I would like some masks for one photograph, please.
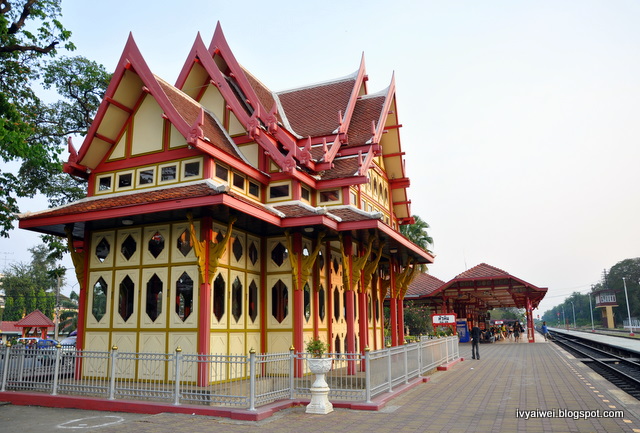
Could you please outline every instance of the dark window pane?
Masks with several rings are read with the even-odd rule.
[[[245,179],[244,177],[237,173],[233,173],[233,185],[237,188],[244,190],[245,186]]]
[[[130,235],[128,235],[126,239],[123,242],[121,246],[121,252],[127,261],[128,260],[132,257],[135,252],[137,248],[137,244],[134,238]]]
[[[164,238],[159,232],[155,232],[149,241],[148,246],[149,252],[154,256],[152,257],[157,258],[164,249],[165,243]]]
[[[335,288],[334,289],[333,295],[334,311],[334,317],[337,321],[340,317],[340,293],[337,287]]]
[[[289,196],[289,185],[287,184],[288,185],[271,186],[269,189],[269,197],[273,199],[274,198],[280,198]]]
[[[228,168],[218,164],[216,164],[215,172],[215,176],[225,181],[228,181]]]
[[[324,321],[325,315],[326,314],[325,309],[325,304],[326,300],[325,297],[326,295],[324,287],[320,284],[318,303],[318,311],[320,319],[320,320]]]
[[[99,188],[98,186],[99,191],[106,191],[111,190],[112,187],[111,182],[112,181],[111,177],[104,177],[99,179]]]
[[[242,315],[242,311],[243,287],[238,277],[236,277],[232,285],[232,302],[231,309],[232,315],[237,323],[240,319]]]
[[[149,318],[154,322],[161,313],[162,315],[162,297],[163,283],[158,276],[154,274],[147,283],[146,308],[146,312]]]
[[[193,291],[194,285],[193,281],[185,271],[176,282],[176,306],[175,310],[177,314],[183,322],[190,316],[193,306]]]
[[[311,314],[311,291],[309,286],[307,282],[304,287],[304,316],[306,321],[308,322],[310,318]]]
[[[184,177],[186,178],[190,177],[199,176],[200,174],[200,162],[189,162],[191,163],[186,163],[184,166]]]
[[[214,315],[219,322],[224,315],[225,307],[225,298],[226,284],[224,278],[219,273],[214,282],[213,293],[213,311]]]
[[[272,315],[280,324],[288,315],[288,289],[286,285],[280,280],[272,287]]]
[[[132,175],[131,173],[127,173],[125,174],[120,174],[118,177],[118,187],[121,188],[128,187],[132,186]]]
[[[232,251],[237,262],[242,258],[243,253],[243,249],[242,242],[236,237],[233,243],[232,247]]]
[[[178,236],[177,243],[177,248],[185,258],[192,249],[192,245],[190,236],[190,232],[187,228]]]
[[[248,250],[249,258],[249,259],[254,267],[258,260],[258,252],[257,247],[256,247],[254,242],[252,241],[249,247],[249,252]]]
[[[252,281],[249,287],[249,317],[254,324],[257,317],[258,311],[258,288],[255,282],[256,281]]]
[[[260,196],[260,187],[258,184],[251,182],[249,184],[249,194],[259,198]]]
[[[167,181],[176,180],[177,176],[177,166],[173,165],[172,166],[162,167],[161,172],[161,181]]]
[[[134,306],[134,282],[127,275],[120,284],[119,289],[118,311],[123,320],[127,321],[133,312]]]
[[[145,170],[139,172],[139,183],[140,185],[151,184],[154,182],[154,170]]]
[[[327,202],[338,201],[339,199],[339,190],[335,190],[321,191],[320,194],[320,201],[323,202]]]
[[[302,187],[301,190],[301,198],[307,201],[310,201],[310,191],[308,188]]]
[[[273,249],[271,255],[271,257],[273,261],[277,266],[281,266],[288,257],[288,250],[279,242]]]
[[[92,313],[94,317],[99,322],[106,313],[107,299],[107,292],[108,288],[106,283],[102,277],[100,277],[93,287],[92,300]]]
[[[96,256],[101,263],[105,261],[108,256],[110,252],[110,245],[108,241],[104,238],[103,237],[96,247],[95,252]]]

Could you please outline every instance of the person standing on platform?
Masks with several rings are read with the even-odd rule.
[[[547,341],[548,335],[548,328],[546,324],[546,320],[545,322],[544,320],[541,329],[542,333],[544,337],[545,341]]]
[[[481,333],[479,328],[478,326],[474,326],[471,331],[472,345],[472,359],[480,359],[479,350],[479,345]]]

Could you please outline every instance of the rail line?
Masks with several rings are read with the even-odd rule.
[[[636,352],[574,336],[550,331],[552,341],[563,347],[603,377],[636,399],[640,400],[640,363],[638,359],[640,355]]]

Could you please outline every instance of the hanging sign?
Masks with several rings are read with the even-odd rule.
[[[454,314],[432,314],[432,321],[433,325],[455,325],[456,323],[456,315]]]

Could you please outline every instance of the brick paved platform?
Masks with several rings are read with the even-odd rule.
[[[100,428],[98,432],[118,432],[155,433],[184,431],[195,432],[223,431],[228,432],[324,432],[357,433],[390,432],[618,432],[640,432],[640,403],[594,373],[584,364],[553,344],[540,341],[534,344],[507,342],[480,345],[481,360],[472,360],[470,344],[461,344],[461,354],[466,360],[445,371],[434,373],[428,382],[417,384],[404,393],[388,399],[379,411],[361,411],[338,408],[328,415],[306,415],[304,406],[293,407],[277,412],[267,419],[252,422],[205,416],[177,414],[142,415],[119,424]],[[571,416],[551,418],[535,417],[525,418],[517,416],[516,410],[526,411],[545,410],[575,411],[568,415],[578,415],[578,411],[600,411],[600,416],[576,420]],[[604,410],[622,410],[622,417],[604,418]],[[0,407],[0,415],[9,407]]]

